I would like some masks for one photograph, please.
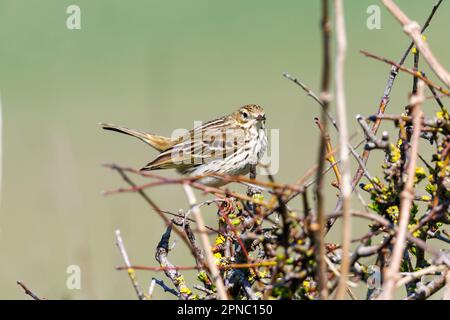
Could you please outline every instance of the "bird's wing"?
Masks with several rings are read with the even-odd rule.
[[[246,143],[244,131],[237,129],[228,129],[226,130],[222,127],[209,126],[205,125],[189,132],[181,141],[162,153],[154,160],[140,170],[152,170],[174,168],[180,168],[178,169],[193,167],[210,162],[214,160],[223,159],[233,154]]]

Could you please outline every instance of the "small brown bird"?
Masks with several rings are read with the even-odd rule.
[[[265,125],[265,112],[261,106],[250,104],[242,107],[229,115],[210,121],[191,130],[183,135],[170,138],[110,124],[99,124],[105,129],[124,133],[138,138],[160,152],[156,158],[141,169],[142,171],[175,168],[181,174],[191,176],[207,175],[197,181],[207,186],[220,186],[228,183],[219,177],[207,176],[213,174],[237,176],[247,174],[260,160],[267,148],[267,137]]]

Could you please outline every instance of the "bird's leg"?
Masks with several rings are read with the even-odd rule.
[[[261,192],[258,189],[253,186],[249,186],[247,192],[247,194],[249,197]],[[250,173],[249,175],[250,179],[256,179],[256,165],[251,165],[250,168]]]
[[[256,179],[256,165],[251,165],[250,168],[250,179]]]

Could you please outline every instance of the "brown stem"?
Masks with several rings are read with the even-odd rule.
[[[326,251],[324,242],[325,232],[325,227],[324,196],[323,192],[324,182],[324,177],[322,174],[325,164],[326,144],[325,135],[320,135],[320,143],[318,161],[317,182],[315,191],[317,200],[316,205],[316,225],[314,229],[315,243],[317,247],[315,251],[316,255],[318,284],[320,297],[325,300],[328,299],[328,289],[327,268],[325,258]],[[330,85],[330,67],[331,63],[330,38],[331,30],[329,18],[329,5],[328,0],[322,0],[322,19],[321,23],[322,31],[323,53],[322,72],[322,89],[320,99],[324,104],[322,109],[321,120],[324,132],[327,132],[328,123],[327,119],[327,115],[330,99],[329,87]]]

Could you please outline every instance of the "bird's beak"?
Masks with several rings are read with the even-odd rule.
[[[256,119],[258,121],[265,121],[266,119],[265,115],[263,114],[259,114]]]

